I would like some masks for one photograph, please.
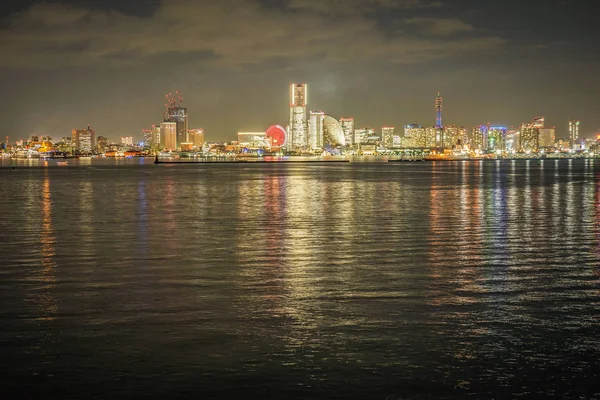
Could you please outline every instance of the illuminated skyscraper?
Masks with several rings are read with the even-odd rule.
[[[339,122],[340,122],[344,134],[345,140],[345,142],[346,146],[350,146],[354,145],[355,142],[354,137],[354,118],[350,117],[351,118],[345,118],[341,117]]]
[[[308,143],[310,148],[313,149],[323,148],[323,126],[325,115],[322,111],[315,111],[310,112],[309,126],[308,133]]]
[[[152,136],[153,129],[143,129],[142,132],[142,141],[144,146],[151,146]]]
[[[183,103],[183,99],[177,90],[174,94],[170,93],[166,95],[165,113],[163,115],[163,122],[171,122],[176,123],[176,142],[177,146],[175,148],[179,147],[183,143],[189,143],[188,130],[188,115],[187,108],[182,107]]]
[[[386,148],[390,148],[394,146],[395,127],[391,127],[387,126],[389,127],[382,127],[381,131],[381,135],[383,146]]]
[[[307,98],[307,84],[296,84],[294,83],[290,85],[290,113],[287,144],[290,149],[295,150],[303,150],[308,147]]]
[[[579,129],[580,121],[576,120],[572,120],[570,121],[569,122],[569,139],[571,144],[571,148],[574,148],[576,143],[579,138]]]
[[[203,146],[205,142],[204,132],[203,129],[192,129],[188,131],[188,138],[190,143],[192,143],[194,148],[201,149]]]
[[[484,150],[487,142],[487,133],[488,129],[487,126],[482,125],[474,127],[469,138],[469,145],[472,150]]]
[[[404,136],[403,147],[412,148],[416,148],[425,147],[426,138],[425,137],[425,129],[417,124],[409,124],[404,126]]]
[[[441,129],[443,128],[442,121],[443,100],[442,96],[441,95],[439,91],[438,93],[435,102],[436,117],[436,121],[435,128]]]
[[[161,142],[160,148],[168,150],[177,150],[177,126],[176,122],[170,122],[166,121],[166,122],[161,123],[160,130],[160,144]]]
[[[177,143],[177,147],[181,145],[181,143],[189,143],[188,130],[188,117],[187,108],[178,107],[174,107],[168,109],[168,119],[164,122],[172,122],[176,123]]]
[[[72,130],[72,141],[76,151],[83,153],[91,153],[93,149],[95,141],[95,131],[88,125],[87,129],[79,130],[76,129]]]
[[[456,126],[452,125],[454,126],[445,127],[443,132],[444,136],[444,144],[446,148],[451,148],[454,146],[459,144],[463,146],[468,142],[467,137],[467,129],[463,126]]]
[[[539,149],[540,128],[534,127],[534,123],[522,124],[519,137],[519,152],[531,152],[538,153]]]
[[[507,128],[499,126],[491,126],[487,128],[487,133],[485,143],[485,149],[489,152],[501,152],[506,151],[506,140]]]
[[[151,136],[151,140],[149,144],[152,147],[158,148],[160,147],[161,139],[161,133],[160,124],[159,126],[153,125],[151,131],[152,132]]]
[[[554,147],[555,145],[556,138],[555,137],[555,128],[540,128],[539,131],[539,146],[542,147]]]

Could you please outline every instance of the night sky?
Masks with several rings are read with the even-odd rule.
[[[567,137],[567,119],[581,119],[581,134],[589,137],[600,131],[599,93],[600,29],[591,0],[464,0],[442,1],[418,0],[141,0],[36,2],[30,0],[3,1],[1,19],[1,137],[10,136],[10,141],[42,133],[58,138],[89,124],[101,135],[114,139],[126,135],[141,139],[141,130],[161,121],[165,94],[179,89],[189,110],[191,128],[205,128],[207,140],[234,140],[238,131],[264,130],[273,123],[286,124],[288,116],[288,86],[292,81],[309,83],[309,109],[319,109],[335,117],[354,116],[358,127],[409,124],[434,125],[435,119],[433,104],[438,90],[444,96],[444,123],[471,126],[483,123],[517,125],[538,115],[546,117],[547,124],[556,126],[558,137]]]

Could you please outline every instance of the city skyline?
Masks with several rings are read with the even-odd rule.
[[[475,126],[485,123],[516,126],[536,115],[545,115],[548,125],[557,126],[557,137],[568,137],[568,120],[581,120],[581,136],[591,137],[600,131],[600,118],[594,108],[600,84],[592,73],[597,56],[588,51],[597,28],[581,5],[568,1],[531,2],[526,5],[513,1],[482,5],[470,0],[460,7],[444,2],[409,0],[395,2],[350,0],[343,5],[309,0],[206,1],[201,3],[174,1],[39,2],[28,0],[5,5],[0,32],[0,39],[9,55],[0,62],[5,93],[0,113],[5,123],[3,137],[25,138],[32,134],[57,136],[92,124],[98,133],[115,140],[124,135],[139,138],[141,130],[159,122],[163,95],[177,87],[186,98],[190,128],[203,127],[209,140],[230,141],[239,130],[260,131],[273,124],[285,124],[288,114],[285,88],[292,82],[307,82],[311,86],[309,110],[317,108],[333,116],[354,116],[357,127],[401,126],[412,123],[432,126],[432,99],[438,91],[445,97],[443,125]],[[177,26],[177,40],[162,31],[155,34],[148,29],[159,20]],[[198,18],[212,21],[198,28]]]

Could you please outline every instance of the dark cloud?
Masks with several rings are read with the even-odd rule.
[[[0,42],[13,56],[0,60],[0,64],[7,67],[50,68],[66,65],[102,62],[119,54],[135,52],[140,63],[146,62],[145,56],[173,53],[209,52],[218,56],[213,59],[221,68],[264,62],[274,58],[326,57],[338,61],[351,61],[356,53],[369,57],[385,56],[395,63],[412,63],[442,57],[464,51],[476,51],[493,49],[503,44],[503,39],[486,34],[477,37],[438,41],[431,36],[448,36],[454,33],[473,29],[470,25],[456,18],[411,18],[403,21],[412,33],[386,40],[376,20],[368,16],[369,11],[387,7],[397,9],[431,6],[431,3],[414,0],[395,1],[387,0],[353,0],[324,2],[320,0],[289,0],[283,9],[266,8],[260,2],[249,0],[204,0],[200,8],[197,3],[183,0],[163,2],[149,19],[128,15],[118,11],[106,11],[59,3],[38,3],[12,16],[9,28],[0,32]]]

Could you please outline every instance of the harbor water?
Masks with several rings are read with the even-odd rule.
[[[93,160],[57,165],[55,161],[0,161],[0,399],[71,398],[135,398],[362,399],[529,398],[600,399],[600,160],[519,160],[400,163],[377,162],[153,165],[153,159]]]

